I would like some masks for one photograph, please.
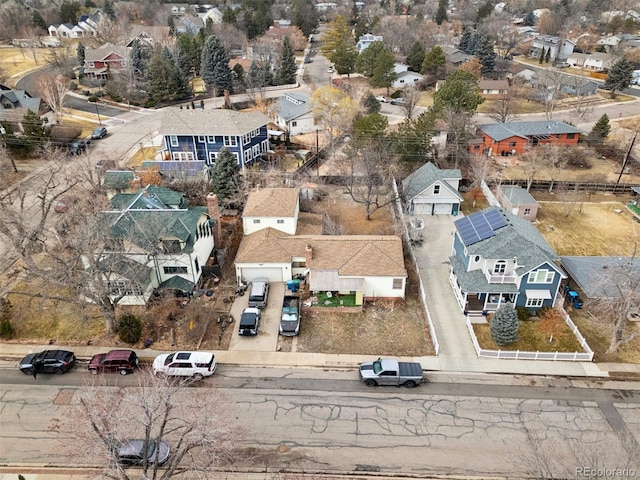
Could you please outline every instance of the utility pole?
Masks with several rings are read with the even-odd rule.
[[[0,134],[2,135],[3,145],[6,149],[6,140],[5,136],[6,132],[5,128],[1,125],[0,126]],[[12,153],[7,152],[7,154],[12,164],[15,173],[18,173],[18,170],[12,155],[10,154]]]
[[[96,109],[97,117],[98,115],[99,126],[102,126],[101,119],[99,112],[98,106],[97,102],[94,102],[94,104]]]
[[[319,147],[319,131],[320,130],[316,129],[316,160],[317,174],[318,178],[320,176],[319,169],[320,164]]]
[[[638,134],[638,132],[635,132],[629,148],[623,160],[620,173],[617,179],[616,184],[617,185],[619,184],[630,155]]]

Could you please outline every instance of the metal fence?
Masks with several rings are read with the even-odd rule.
[[[631,188],[637,186],[636,184],[622,184],[589,182],[561,181],[534,180],[531,184],[530,190],[535,191],[552,191],[590,193],[632,194]],[[501,186],[516,185],[527,189],[527,180],[510,180],[500,183]]]
[[[482,349],[479,345],[469,317],[466,317],[466,324],[478,357],[501,359],[530,360],[561,361],[593,361],[594,352],[590,348],[586,341],[568,315],[564,312],[565,321],[576,337],[586,352],[550,352],[510,350],[496,350]]]

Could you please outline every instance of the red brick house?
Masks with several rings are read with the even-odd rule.
[[[529,148],[543,144],[552,143],[568,145],[577,145],[580,134],[580,130],[566,123],[559,121],[532,121],[528,122],[514,122],[480,125],[477,131],[478,139],[470,144],[470,153],[507,156],[524,153]]]

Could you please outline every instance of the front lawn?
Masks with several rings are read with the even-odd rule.
[[[316,295],[317,299],[317,305],[315,302],[313,306],[330,307],[349,307],[360,306],[356,304],[356,298],[355,294],[331,294],[331,296],[328,295],[327,292],[321,292]]]

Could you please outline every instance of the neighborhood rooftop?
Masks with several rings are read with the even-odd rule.
[[[202,135],[212,131],[218,135],[239,136],[269,124],[269,118],[261,112],[241,112],[225,109],[182,109],[170,108],[165,111],[162,122],[161,133],[165,135]]]
[[[559,121],[531,121],[527,122],[514,122],[487,124],[479,126],[479,129],[496,141],[500,141],[515,136],[526,138],[531,136],[544,137],[555,134],[563,134],[572,133],[579,134],[580,130],[566,123]]]
[[[254,191],[249,196],[243,214],[244,217],[291,217],[295,215],[299,192],[299,188],[266,188]]]

